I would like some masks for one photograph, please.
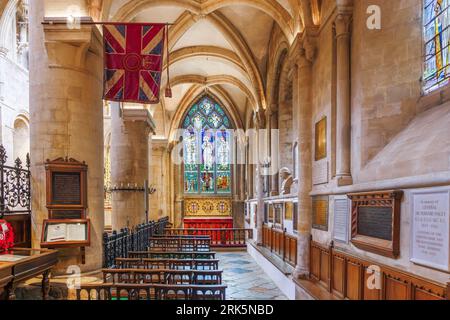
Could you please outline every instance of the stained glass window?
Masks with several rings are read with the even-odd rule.
[[[450,0],[424,0],[424,15],[423,19],[424,23],[425,56],[423,80],[423,89],[426,94],[449,83],[450,73],[450,54],[449,50],[450,40],[450,19],[449,10]]]
[[[187,113],[182,123],[184,131],[183,142],[184,164],[184,192],[190,194],[224,194],[231,193],[231,172],[232,146],[231,121],[221,106],[210,97],[207,94],[191,107]]]

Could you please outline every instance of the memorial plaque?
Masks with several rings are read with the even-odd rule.
[[[412,194],[412,203],[411,256],[411,261],[415,263],[446,271],[450,271],[450,258],[449,254],[450,246],[450,241],[449,237],[450,229],[450,190],[438,192],[425,192]]]
[[[318,161],[327,157],[327,119],[326,117],[316,123],[315,128],[315,160]]]
[[[329,200],[328,196],[317,196],[312,199],[313,228],[318,229],[324,231],[328,231],[328,212]]]
[[[274,203],[275,219],[275,223],[278,224],[282,224],[283,206],[283,204],[279,203],[275,204]]]
[[[47,160],[45,165],[46,173],[46,204],[49,214],[49,219],[85,219],[87,206],[87,172],[88,168],[85,162],[80,162],[72,158],[59,158],[52,161]]]
[[[358,234],[361,235],[385,240],[392,241],[392,208],[388,207],[367,207],[361,206],[358,210],[358,218],[357,222]]]
[[[326,184],[329,182],[328,175],[328,161],[325,159],[315,162],[313,165],[313,178],[312,176],[313,181],[313,185],[317,185]]]
[[[351,230],[351,241],[353,245],[363,250],[371,252],[392,258],[397,258],[400,253],[400,226],[401,200],[403,196],[403,191],[399,190],[388,190],[375,192],[357,193],[348,195],[352,202],[351,219],[352,223]]]
[[[52,203],[59,205],[81,205],[81,174],[78,172],[54,172],[52,176]]]
[[[334,222],[333,231],[334,239],[338,241],[348,243],[349,239],[349,203],[348,199],[335,199],[334,204]]]
[[[294,207],[292,202],[286,202],[285,205],[285,219],[288,220],[293,220],[294,211]]]

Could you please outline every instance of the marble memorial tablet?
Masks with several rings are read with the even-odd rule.
[[[450,204],[450,190],[438,192],[434,192],[412,193],[412,219],[411,242],[411,261],[415,263],[446,271],[450,271],[450,255],[449,257],[450,243],[449,237],[450,229],[450,220],[449,216]]]

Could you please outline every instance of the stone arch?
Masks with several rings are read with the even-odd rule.
[[[25,162],[26,156],[29,152],[30,148],[30,135],[29,120],[27,115],[23,114],[19,114],[15,119],[13,125],[14,130],[13,131],[13,155],[12,159],[16,159],[19,158]]]
[[[205,86],[201,84],[194,84],[186,93],[180,102],[178,107],[172,119],[170,127],[169,139],[172,141],[176,140],[175,131],[179,128],[185,114],[187,110],[191,107],[193,103],[203,95]],[[234,102],[227,94],[225,90],[221,90],[218,86],[209,86],[208,89],[209,93],[218,101],[227,112],[232,120],[236,128],[243,128],[243,123],[236,106]]]
[[[207,15],[221,8],[232,5],[246,5],[256,8],[269,15],[280,27],[291,42],[294,38],[293,31],[293,25],[294,23],[291,15],[275,0],[208,0],[202,3],[191,0],[134,0],[126,3],[117,11],[113,18],[114,21],[128,21],[138,13],[143,10],[157,5],[159,6],[164,5],[180,7],[184,8],[197,15]]]
[[[17,5],[19,0],[9,0],[6,5],[0,18],[0,48],[7,48],[8,46],[8,34],[11,30],[10,31],[10,26],[12,22],[15,17],[15,13],[17,9]]]

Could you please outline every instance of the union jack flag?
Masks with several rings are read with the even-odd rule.
[[[160,88],[165,36],[165,24],[108,24],[103,26],[104,47],[105,51],[104,68],[104,99],[112,101],[141,103],[146,104],[154,104],[159,102]]]

